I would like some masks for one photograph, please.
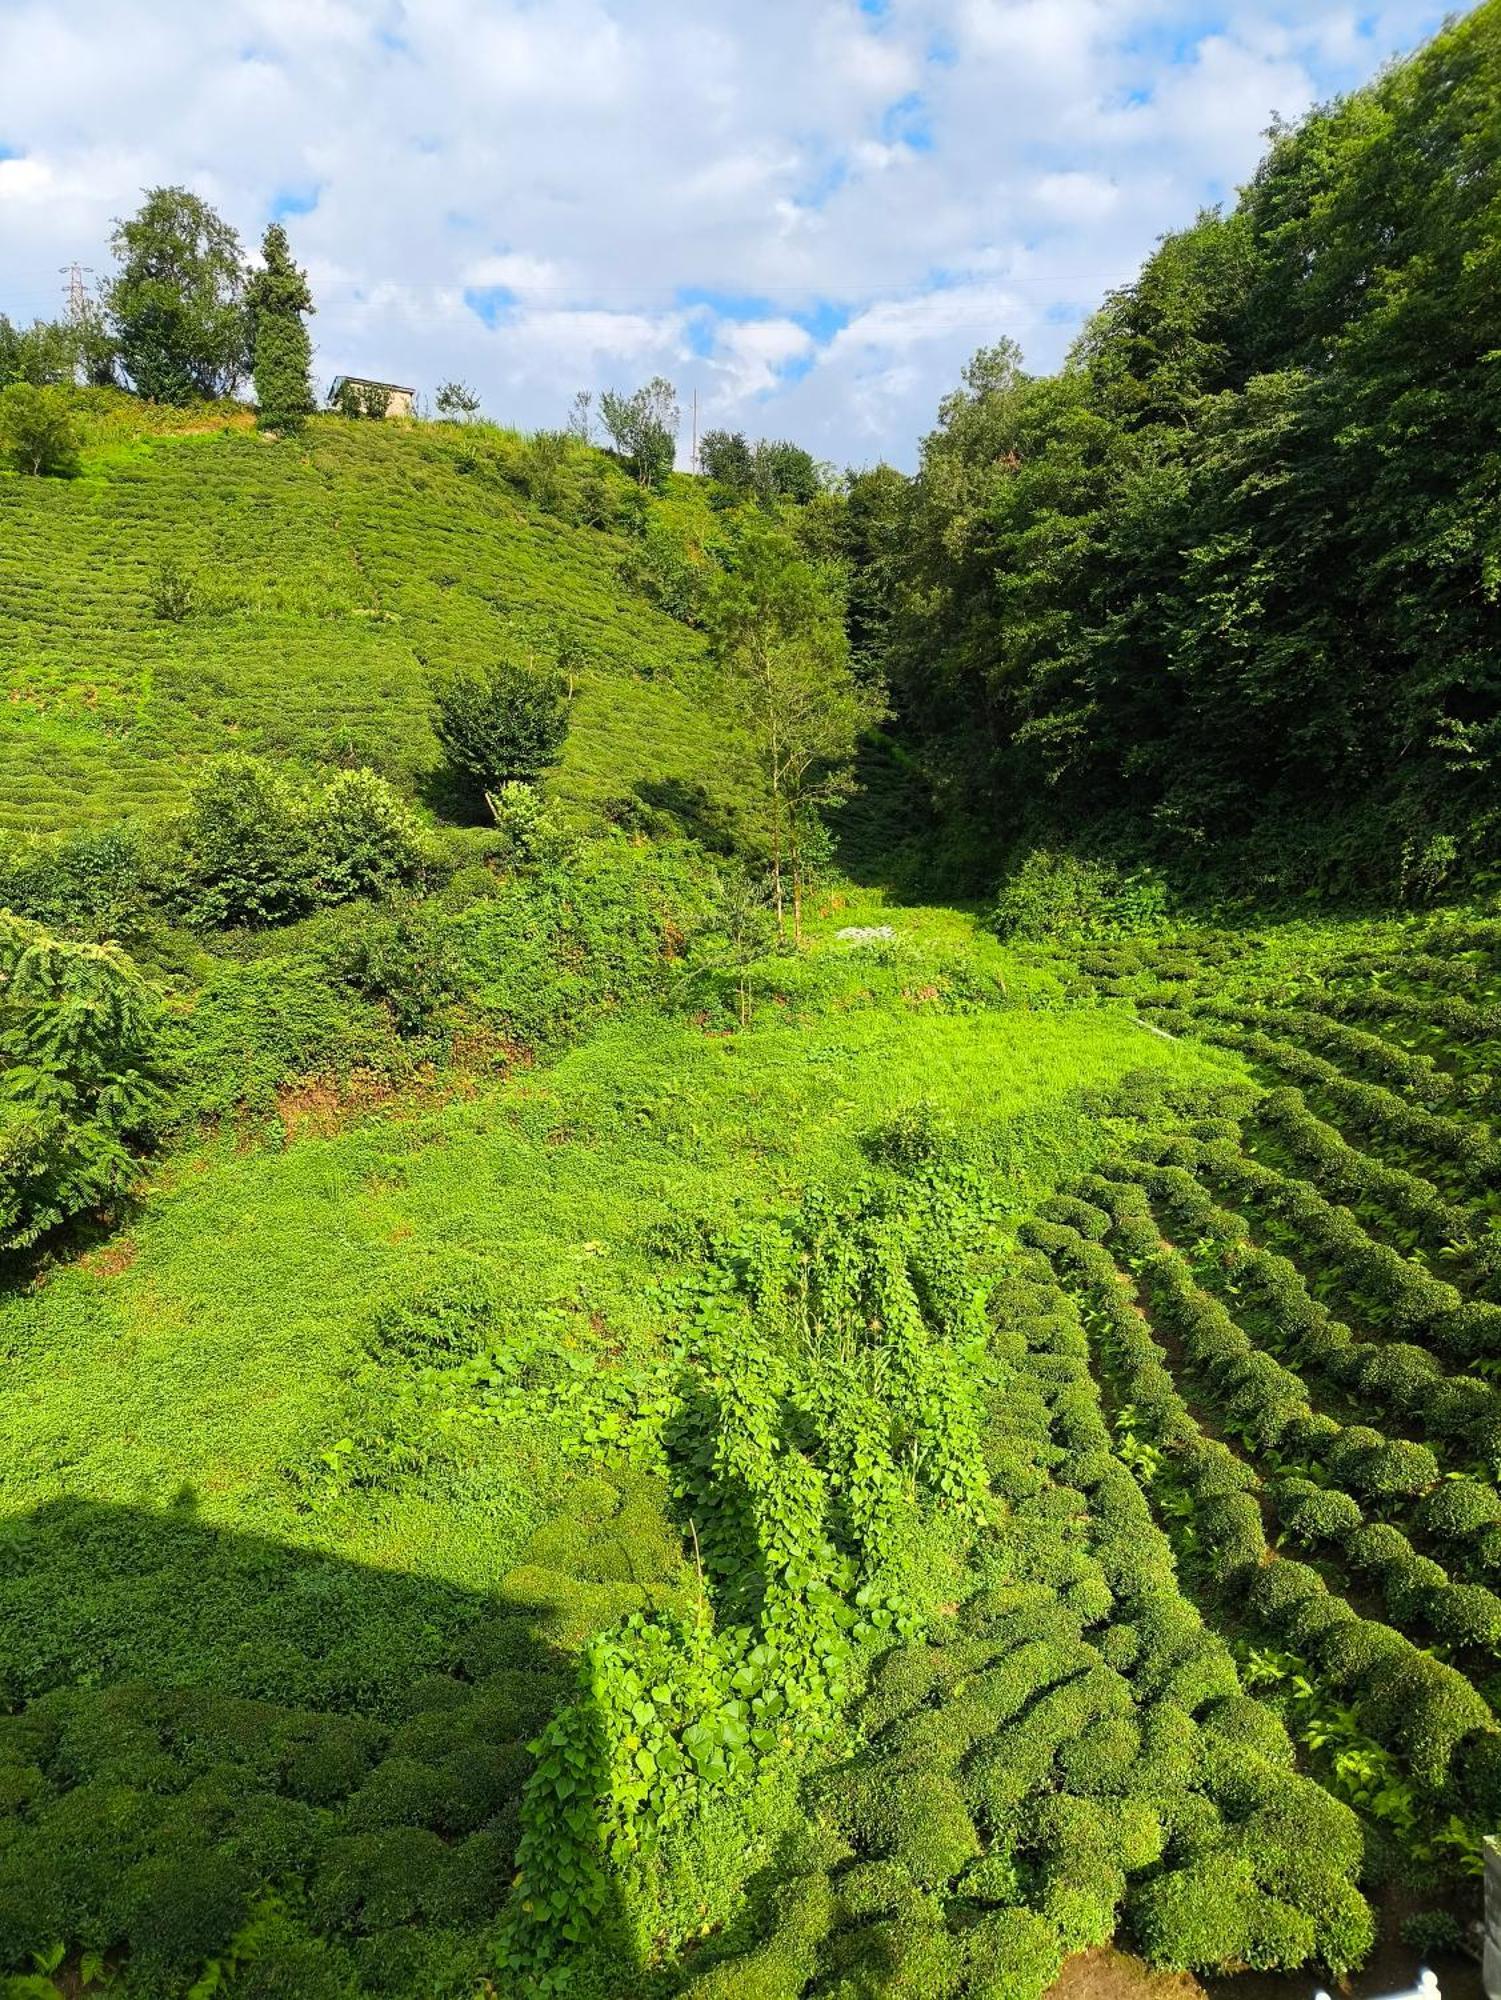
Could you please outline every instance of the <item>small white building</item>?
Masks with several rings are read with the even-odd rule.
[[[372,415],[379,407],[379,398],[383,395],[385,399],[383,414],[385,418],[414,416],[415,388],[371,379],[338,375],[333,382],[327,399],[331,408],[341,408],[349,399],[357,399],[362,415]]]

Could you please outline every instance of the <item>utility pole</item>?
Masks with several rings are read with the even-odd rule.
[[[695,385],[692,392],[692,445],[691,470],[696,475],[699,470],[698,421],[698,393]]]
[[[73,380],[76,385],[81,369],[87,381],[87,372],[82,351],[84,332],[88,318],[89,302],[85,277],[93,274],[92,268],[75,261],[58,269],[66,278],[67,319],[74,333],[76,344],[72,365]]]
[[[84,277],[93,274],[93,267],[82,266],[79,262],[75,261],[58,269],[68,280],[65,290],[68,304],[68,316],[75,324],[84,317],[87,307],[87,288]]]

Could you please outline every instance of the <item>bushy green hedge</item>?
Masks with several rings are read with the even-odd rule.
[[[1037,849],[1028,854],[1004,880],[991,914],[991,924],[998,936],[1007,941],[1076,943],[1116,937],[1163,928],[1170,914],[1166,886],[1149,872],[1128,873],[1114,863],[1059,851]]]
[[[686,847],[639,847],[622,840],[606,840],[581,848],[570,864],[551,863],[496,883],[492,894],[455,914],[447,927],[453,957],[482,1014],[508,1036],[534,1049],[553,1046],[609,1015],[638,1003],[674,998],[688,938],[709,909],[710,884],[694,853]]]
[[[418,822],[385,780],[369,770],[342,771],[321,787],[298,786],[277,767],[239,754],[210,763],[191,787],[187,809],[175,828],[180,907],[191,920],[212,925],[256,925],[286,921],[318,906],[387,895],[418,882],[424,866],[424,845]]]

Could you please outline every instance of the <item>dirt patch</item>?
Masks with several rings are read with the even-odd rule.
[[[1157,1972],[1134,1955],[1106,1946],[1079,1953],[1067,1959],[1046,2000],[1205,2000],[1205,1987],[1189,1973]],[[1300,2000],[1309,2000],[1307,1983],[1300,1990]]]
[[[388,1081],[355,1071],[344,1083],[312,1078],[278,1090],[275,1103],[287,1145],[303,1137],[332,1137],[353,1119],[389,1101],[393,1093]]]
[[[522,1045],[483,1025],[469,1023],[454,1030],[451,1037],[450,1062],[453,1067],[486,1075],[500,1074],[531,1064],[531,1052]]]
[[[134,1240],[127,1237],[86,1254],[80,1261],[80,1268],[93,1275],[106,1278],[117,1277],[130,1268],[136,1260],[138,1248]]]
[[[440,1073],[429,1064],[421,1064],[397,1082],[378,1072],[356,1069],[347,1078],[305,1077],[285,1085],[276,1094],[276,1107],[286,1144],[306,1137],[330,1138],[357,1120],[379,1112],[396,1120],[414,1117],[457,1100],[474,1098],[478,1088],[471,1077]],[[248,1125],[242,1134],[243,1150],[253,1150],[258,1138],[257,1128]]]

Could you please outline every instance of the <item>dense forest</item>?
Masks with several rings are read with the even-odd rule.
[[[711,428],[685,471],[672,383],[577,393],[560,428],[517,432],[452,379],[407,413],[383,382],[312,383],[314,290],[277,222],[254,255],[198,193],[158,187],[115,229],[113,273],[61,319],[0,335],[0,2000],[1194,2000],[1404,1990],[1431,1965],[1451,2000],[1477,2000],[1483,1869],[1501,1818],[1501,316],[1501,0],[1491,0],[1362,90],[1278,131],[1240,199],[1168,237],[1047,376],[999,339],[943,402],[915,473],[822,466],[797,442]]]
[[[1102,851],[1261,896],[1310,887],[1421,898],[1496,867],[1501,455],[1501,9],[1484,5],[1370,87],[1279,132],[1237,204],[1166,238],[1135,281],[1104,303],[1058,376],[1029,378],[1006,342],[981,352],[942,409],[910,487],[883,473],[864,475],[850,495],[861,636],[888,677],[950,818],[978,813],[1005,851],[1085,833]]]

